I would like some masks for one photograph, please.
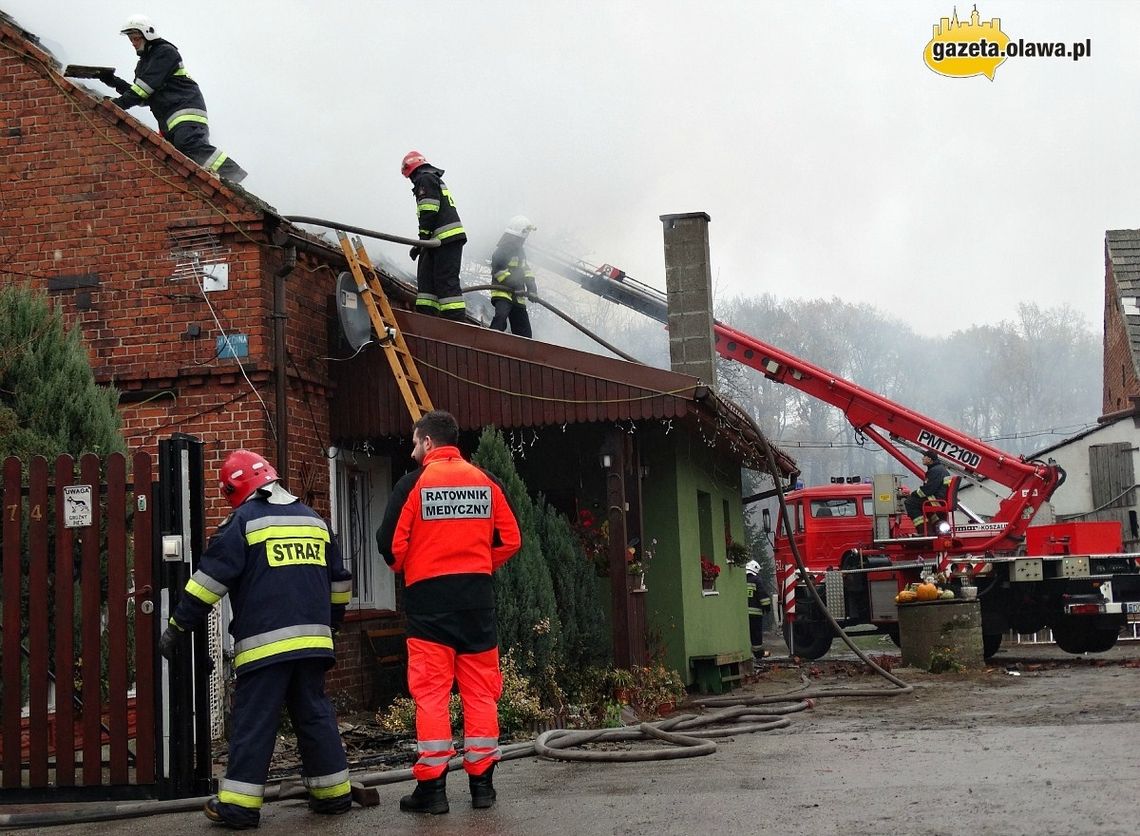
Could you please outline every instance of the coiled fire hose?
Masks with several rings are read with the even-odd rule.
[[[556,760],[583,762],[638,762],[698,757],[714,753],[718,747],[713,738],[768,731],[791,725],[788,716],[812,708],[816,699],[842,697],[892,697],[913,692],[914,687],[880,666],[856,646],[826,608],[793,538],[789,538],[792,554],[810,595],[838,635],[863,663],[896,687],[885,689],[808,689],[780,695],[708,697],[691,701],[694,706],[716,710],[700,714],[676,714],[662,721],[619,728],[580,730],[554,729],[542,733],[532,741],[502,747],[502,761],[535,756]],[[183,799],[138,801],[104,804],[85,803],[47,812],[0,814],[0,830],[115,820],[161,814],[201,810],[209,796]],[[350,775],[354,801],[365,807],[380,803],[375,787],[415,779],[410,768]],[[287,779],[266,787],[264,802],[307,798],[308,792],[299,779]],[[775,457],[767,438],[755,427],[775,484],[781,517],[788,521],[786,502]],[[592,743],[651,741],[672,745],[616,751],[575,749]],[[536,296],[531,297],[618,355],[632,359]],[[462,769],[462,755],[449,760],[448,771]],[[463,288],[468,292],[494,289],[494,285]],[[348,227],[350,231],[373,234],[366,230]]]

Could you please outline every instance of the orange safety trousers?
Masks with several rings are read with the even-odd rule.
[[[464,720],[464,769],[470,776],[482,775],[500,759],[497,703],[502,691],[502,680],[497,647],[477,653],[459,653],[447,645],[416,638],[408,638],[408,686],[416,707],[417,759],[411,771],[418,781],[434,780],[446,773],[448,760],[455,756],[449,712],[449,701],[453,682],[458,681]]]

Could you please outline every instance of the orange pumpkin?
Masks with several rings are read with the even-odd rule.
[[[897,603],[907,603],[914,602],[917,598],[917,594],[915,591],[908,589],[904,589],[897,594],[895,599]]]
[[[920,583],[915,591],[917,600],[922,601],[929,601],[938,599],[940,594],[938,587],[932,583]]]

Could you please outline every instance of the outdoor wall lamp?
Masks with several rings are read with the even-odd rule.
[[[608,453],[601,453],[599,460],[600,466],[605,469],[611,468],[612,460],[612,456]]]

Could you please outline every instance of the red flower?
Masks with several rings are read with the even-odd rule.
[[[702,577],[705,581],[714,581],[720,573],[721,568],[702,554],[700,558]]]

